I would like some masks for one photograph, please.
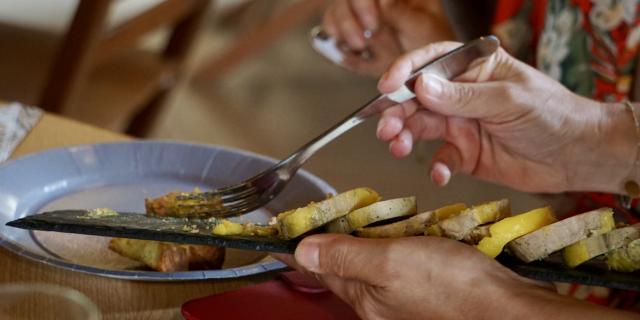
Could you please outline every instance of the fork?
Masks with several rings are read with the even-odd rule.
[[[222,217],[238,215],[252,211],[265,205],[279,194],[300,168],[310,157],[327,144],[346,132],[373,116],[379,114],[390,107],[414,99],[415,95],[412,90],[418,77],[424,73],[434,74],[450,80],[465,72],[472,62],[477,59],[490,56],[499,46],[499,40],[494,36],[486,36],[474,40],[424,65],[414,72],[400,89],[390,94],[381,94],[375,97],[344,119],[326,131],[303,146],[283,160],[266,170],[238,184],[217,189],[207,192],[181,195],[176,198],[176,206],[182,206],[181,210],[190,209],[185,207],[191,206],[196,211],[207,216]],[[317,35],[317,41],[329,41],[333,40],[323,35]]]

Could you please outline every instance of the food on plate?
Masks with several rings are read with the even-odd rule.
[[[462,210],[465,205],[456,204],[431,211],[424,212],[411,217],[407,219],[380,226],[363,228],[356,229],[355,234],[360,237],[375,238],[393,238],[420,235],[425,233],[427,226],[431,225],[437,222],[439,217],[454,215],[456,210]]]
[[[556,217],[550,208],[546,207],[537,209],[521,214],[505,218],[492,224],[489,228],[489,236],[483,238],[478,244],[476,248],[488,256],[494,258],[498,256],[502,251],[505,245],[515,239],[523,236],[552,223],[556,222]]]
[[[335,233],[350,233],[357,229],[377,222],[405,216],[415,215],[416,211],[416,197],[407,197],[376,202],[367,206],[352,211],[343,217],[341,217],[327,224],[326,228],[328,232]]]
[[[555,252],[562,250],[566,265],[573,268],[599,256],[605,256],[610,269],[621,271],[632,271],[640,269],[640,224],[615,229],[612,208],[601,208],[559,221],[550,207],[545,207],[512,216],[509,200],[505,199],[483,203],[469,208],[463,203],[457,203],[416,214],[418,206],[414,196],[381,201],[380,194],[369,188],[355,188],[318,202],[313,202],[305,206],[283,212],[272,218],[268,225],[261,225],[250,222],[244,223],[208,216],[206,212],[216,205],[210,194],[197,190],[191,193],[174,192],[158,198],[145,200],[149,215],[184,217],[187,223],[194,223],[190,218],[205,219],[205,227],[215,236],[276,237],[285,240],[295,239],[312,232],[351,233],[358,237],[377,238],[392,238],[422,235],[447,237],[470,244],[489,257],[495,258],[504,251],[526,262],[543,259]],[[111,249],[125,256],[142,261],[156,271],[176,271],[187,270],[196,266],[210,268],[219,267],[224,257],[224,249],[207,246],[186,245],[152,241],[125,239],[113,239],[110,244]],[[109,216],[111,212],[96,208],[95,216]],[[193,224],[197,228],[202,224]]]
[[[442,221],[457,215],[467,208],[466,204],[462,203],[455,203],[457,204],[448,205],[442,208],[436,209],[436,217],[437,221]],[[438,224],[433,224],[428,226],[425,232],[425,235],[438,236],[442,236],[443,232]]]
[[[626,245],[632,241],[640,238],[640,224],[636,224],[636,225],[615,229],[601,235],[596,235],[577,242],[563,249],[563,255],[565,263],[571,268],[573,268],[583,263],[596,257],[622,247]]]
[[[211,246],[201,245],[187,245],[155,241],[134,239],[114,238],[109,243],[109,248],[114,251],[124,256],[141,262],[154,270],[162,272],[172,272],[194,270],[217,269],[221,268],[225,254],[225,249]]]
[[[197,188],[192,192],[172,192],[154,199],[145,199],[145,206],[147,215],[160,216],[196,218],[206,218],[212,216],[211,212],[224,209],[221,198],[209,192],[202,192]]]
[[[109,249],[121,255],[142,262],[153,270],[164,272],[212,269],[220,269],[224,260],[226,249],[220,247],[201,245],[183,244],[146,240],[115,238],[109,242]],[[173,192],[154,199],[145,199],[146,214],[150,216],[175,217],[181,218],[194,217],[203,218],[208,216],[206,211],[221,205],[220,198],[212,197],[210,193],[204,193],[196,188],[192,193],[178,192]],[[183,231],[191,233],[200,233],[198,225],[191,225],[187,223],[182,227]],[[212,218],[214,222],[218,220]]]
[[[574,216],[546,226],[513,241],[508,244],[508,248],[510,252],[523,261],[529,262],[545,258],[551,254],[588,237],[605,233],[613,229],[615,225],[613,218],[613,211],[609,208],[602,208]]]
[[[304,207],[291,210],[281,213],[277,217],[277,224],[280,237],[287,240],[292,239],[324,225],[333,220],[344,216],[350,212],[373,203],[380,200],[379,194],[375,191],[369,188],[357,188],[339,194],[322,201],[316,203],[312,203]]]
[[[481,225],[497,221],[511,215],[510,204],[507,199],[500,199],[502,200],[488,202],[463,210],[461,213],[439,222],[438,225],[444,236],[457,240],[462,240],[468,237],[469,233],[475,228]]]
[[[251,223],[243,223],[243,224],[235,222],[225,219],[218,219],[216,224],[212,231],[213,235],[228,236],[274,236],[278,234],[278,229],[274,226],[266,226],[258,225]]]
[[[617,249],[608,254],[606,261],[609,268],[613,270],[625,272],[632,272],[640,269],[640,238],[632,241],[624,247]]]
[[[427,225],[433,223],[435,220],[435,211],[428,211],[416,215],[404,220],[385,225],[373,227],[361,228],[356,229],[355,233],[357,237],[376,238],[394,238],[412,236],[423,234]]]
[[[468,244],[472,244],[473,245],[477,244],[483,239],[490,236],[491,235],[490,230],[492,224],[487,224],[489,225],[485,225],[479,226],[471,230],[471,231],[462,241]]]
[[[112,209],[108,208],[96,208],[88,211],[86,215],[89,218],[101,218],[106,217],[117,216],[120,214],[119,213]]]

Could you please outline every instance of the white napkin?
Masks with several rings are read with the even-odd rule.
[[[11,103],[7,105],[0,106],[0,163],[8,159],[18,144],[22,141],[29,131],[33,128],[40,118],[42,114],[42,110],[38,108],[27,106],[17,103]]]

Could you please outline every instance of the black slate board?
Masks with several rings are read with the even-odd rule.
[[[294,253],[298,241],[287,241],[272,237],[254,237],[218,236],[211,233],[212,222],[205,219],[162,218],[150,217],[140,213],[131,213],[121,212],[116,216],[93,218],[87,218],[87,210],[60,210],[29,216],[6,223],[10,226],[24,229],[95,235],[101,236],[131,238],[172,242],[209,245],[242,249],[281,253]],[[596,260],[585,264],[575,269],[570,269],[563,265],[561,257],[555,255],[546,260],[529,263],[522,262],[503,252],[497,259],[502,264],[519,274],[526,277],[543,281],[568,282],[622,289],[640,291],[640,276],[639,272],[625,273],[607,270],[606,266]],[[188,230],[182,230],[186,224]]]
[[[291,241],[286,241],[273,237],[216,236],[212,234],[212,227],[216,224],[206,219],[192,219],[165,217],[149,217],[140,213],[119,212],[117,216],[108,216],[91,218],[87,216],[88,210],[59,210],[24,217],[7,223],[8,226],[25,229],[94,235],[100,236],[130,238],[171,242],[208,245],[269,252],[292,253],[295,249],[297,242]]]

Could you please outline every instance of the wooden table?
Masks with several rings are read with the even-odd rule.
[[[234,289],[272,279],[276,273],[265,274],[236,279],[181,282],[143,282],[112,279],[69,271],[49,266],[20,257],[6,250],[0,248],[0,284],[10,282],[44,282],[74,288],[84,293],[98,305],[105,319],[182,319],[179,308],[186,300]],[[130,140],[129,137],[49,114],[45,114],[41,120],[14,152],[12,156],[14,158],[51,148],[79,144]]]

